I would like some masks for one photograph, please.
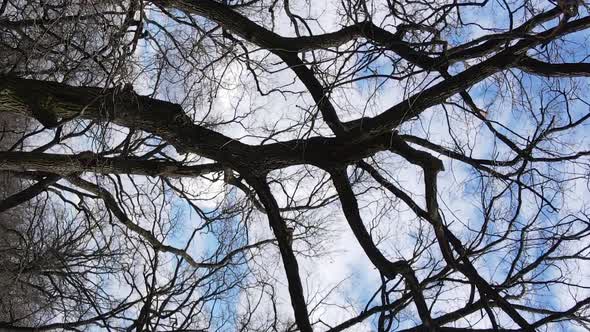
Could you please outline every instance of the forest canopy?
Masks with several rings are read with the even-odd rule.
[[[590,95],[590,12],[583,0],[417,0],[413,1],[165,0],[0,0],[0,299],[0,330],[49,331],[590,331]]]

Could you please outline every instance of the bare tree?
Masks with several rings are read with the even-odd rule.
[[[84,330],[88,329],[152,331],[310,331],[314,330],[441,331],[557,331],[590,330],[590,294],[589,139],[585,132],[590,118],[588,44],[590,18],[582,2],[561,3],[520,1],[366,1],[302,2],[254,0],[5,1],[0,5],[0,115],[22,119],[2,126],[0,170],[11,177],[0,202],[1,287],[0,328],[31,330]],[[350,286],[349,275],[331,275],[327,288],[313,268],[335,274],[323,262],[347,259],[334,244],[347,233],[355,241],[345,244],[365,278]]]

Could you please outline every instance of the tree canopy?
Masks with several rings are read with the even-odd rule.
[[[0,7],[0,173],[0,330],[204,331],[590,331],[590,140],[586,132],[590,122],[589,13],[584,1],[462,0],[371,1],[207,0],[1,0]]]

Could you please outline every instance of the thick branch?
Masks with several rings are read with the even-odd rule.
[[[590,63],[561,63],[555,64],[542,61],[528,57],[522,59],[517,63],[516,67],[526,72],[533,74],[544,76],[567,77],[579,77],[581,76],[586,77],[590,76]]]
[[[173,0],[150,0],[155,4],[164,7],[178,9],[190,14],[201,16],[213,21],[247,41],[271,51],[298,53],[312,50],[336,47],[360,37],[375,35],[377,30],[382,40],[391,43],[400,38],[384,38],[389,32],[379,28],[368,22],[355,24],[334,32],[314,36],[284,37],[263,27],[225,5],[211,0]]]
[[[355,120],[346,124],[356,127],[351,136],[362,137],[368,133],[377,134],[392,130],[409,119],[419,115],[428,108],[438,104],[450,97],[473,86],[494,74],[518,64],[528,49],[541,43],[539,38],[531,38],[522,40],[486,60],[481,62],[454,76],[450,77],[439,83],[412,96],[374,117]],[[582,30],[590,26],[590,16],[566,24],[562,30],[564,34]],[[550,34],[549,31],[540,34],[540,38]]]
[[[266,211],[270,225],[277,240],[286,274],[291,301],[294,312],[297,325],[300,331],[309,332],[313,331],[310,321],[298,267],[298,263],[291,247],[287,226],[280,213],[279,207],[268,185],[264,179],[254,178],[247,180],[256,191]]]
[[[38,170],[63,175],[68,175],[73,173],[90,172],[102,174],[126,174],[133,175],[173,177],[196,177],[203,174],[221,171],[222,167],[220,164],[214,163],[191,166],[185,166],[179,163],[167,161],[143,160],[127,157],[103,157],[89,152],[85,152],[74,155],[68,155],[44,153],[30,152],[0,152],[0,170],[21,171],[33,171]]]
[[[239,171],[246,169],[253,174],[265,174],[270,170],[294,165],[311,164],[322,168],[351,163],[389,148],[390,144],[390,134],[376,135],[353,142],[349,139],[314,137],[304,140],[293,140],[265,145],[248,145],[194,123],[184,112],[179,105],[129,92],[122,95],[114,89],[108,90],[89,87],[76,87],[58,83],[9,77],[0,77],[0,112],[9,112],[34,117],[40,112],[44,113],[51,112],[54,118],[65,119],[79,118],[103,121],[107,120],[124,127],[139,129],[161,137],[179,151],[191,152],[216,161]]]
[[[1,201],[0,202],[0,213],[24,203],[32,199],[46,190],[50,185],[55,183],[61,179],[61,176],[57,175],[51,175],[39,181],[35,184],[27,188],[22,191],[12,195]],[[2,159],[1,152],[0,154],[0,160]]]
[[[341,170],[335,170],[331,172],[332,179],[340,198],[344,214],[353,233],[369,259],[380,272],[382,274],[389,279],[394,279],[397,274],[401,274],[405,279],[408,286],[413,296],[420,317],[425,326],[432,328],[435,326],[430,316],[430,312],[425,300],[414,272],[408,263],[402,260],[396,262],[392,262],[384,256],[374,243],[361,218],[357,201],[349,182],[345,169]]]

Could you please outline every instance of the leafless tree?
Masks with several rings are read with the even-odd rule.
[[[0,108],[3,121],[0,164],[5,189],[0,200],[0,328],[25,330],[200,331],[357,331],[590,331],[590,210],[590,154],[587,130],[590,118],[588,44],[590,18],[583,2],[557,3],[538,1],[375,1],[181,0],[37,1],[5,0],[0,2]],[[350,286],[349,275],[330,276],[327,289],[311,265],[333,274],[322,262],[347,259],[334,244],[349,233],[348,254],[362,253],[356,263],[362,277]]]

